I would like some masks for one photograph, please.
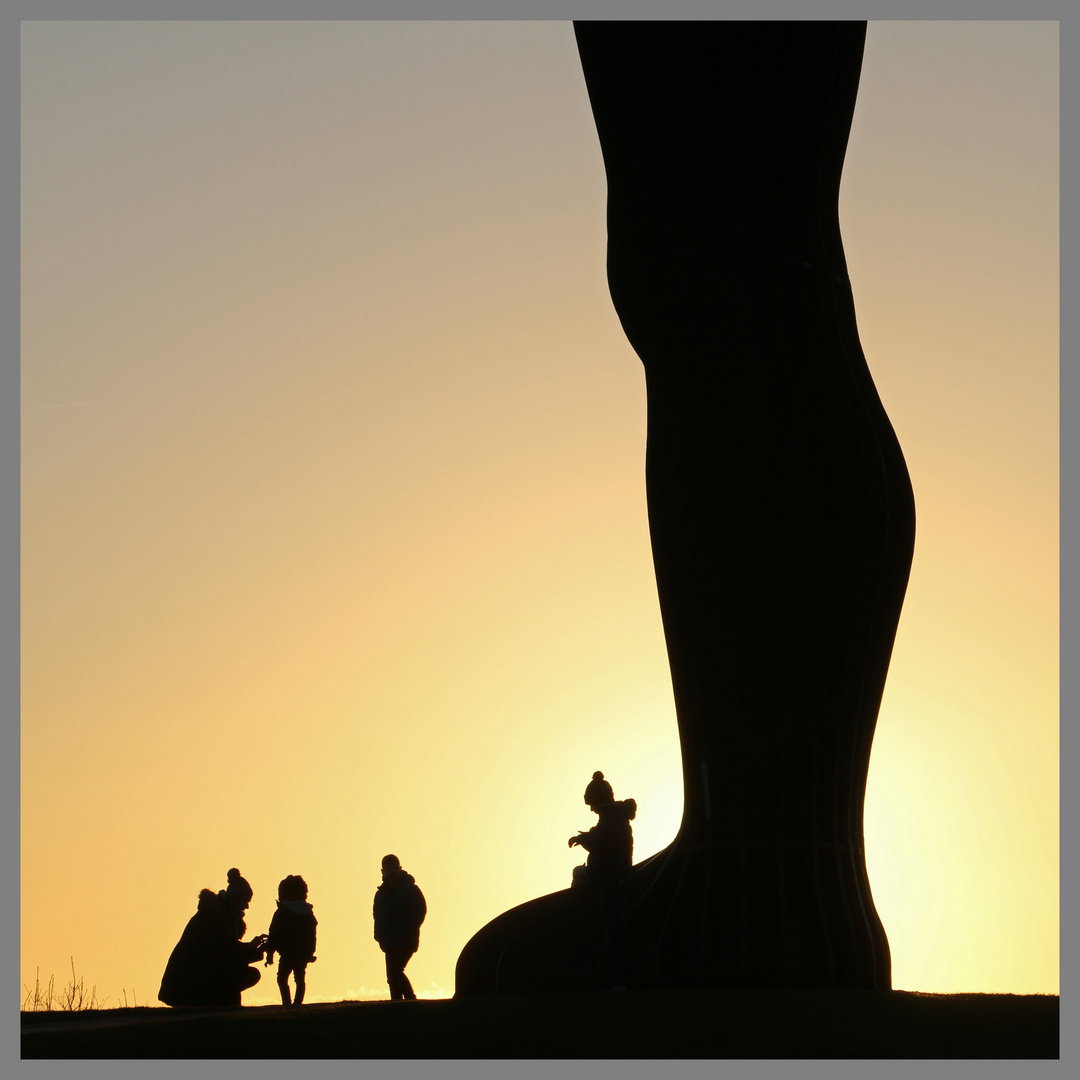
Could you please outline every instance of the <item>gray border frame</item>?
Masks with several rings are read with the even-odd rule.
[[[140,3],[124,0],[30,2],[22,0],[0,11],[0,149],[0,235],[3,245],[0,321],[3,349],[0,367],[0,552],[3,617],[0,621],[0,748],[0,841],[7,852],[19,852],[19,200],[19,23],[24,20],[183,19],[521,19],[566,20],[574,18],[710,19],[715,18],[1047,19],[1061,22],[1063,55],[1072,51],[1069,31],[1078,20],[1056,4],[975,2],[853,3],[848,0],[815,0],[811,3],[740,0],[581,0],[577,4],[558,0],[457,0],[439,5],[433,0],[307,0],[244,0]],[[1075,842],[1063,829],[1061,847],[1061,939],[1062,1057],[1050,1062],[956,1061],[508,1062],[306,1062],[303,1070],[312,1077],[446,1077],[571,1077],[587,1074],[597,1080],[665,1075],[671,1078],[809,1076],[836,1078],[917,1077],[995,1077],[1075,1075],[1080,1072],[1073,973],[1078,950],[1066,898],[1074,895],[1078,869]],[[265,1080],[295,1076],[296,1067],[285,1062],[143,1061],[21,1061],[17,1025],[20,998],[17,980],[5,983],[0,1022],[1,1060],[8,1076],[182,1077],[229,1076]],[[1077,700],[1077,679],[1070,662],[1077,641],[1075,607],[1076,586],[1068,557],[1076,533],[1077,491],[1068,468],[1080,441],[1066,422],[1077,392],[1076,362],[1061,364],[1061,762],[1076,762],[1080,739],[1067,707]],[[1072,215],[1062,212],[1061,296],[1071,295],[1066,283],[1076,281]],[[1062,192],[1069,195],[1076,156],[1075,130],[1062,110]],[[19,942],[15,920],[8,919],[0,943],[4,970],[17,969]],[[1073,358],[1077,331],[1062,304],[1062,356]],[[5,911],[19,907],[19,878],[7,873],[2,884]],[[1061,784],[1061,819],[1072,822],[1080,796]],[[1063,63],[1061,100],[1072,103],[1076,80],[1071,64]]]

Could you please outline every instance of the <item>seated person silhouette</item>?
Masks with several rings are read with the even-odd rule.
[[[569,839],[568,846],[582,846],[589,854],[585,866],[575,868],[573,887],[589,889],[600,901],[609,954],[611,983],[616,988],[626,988],[626,893],[632,865],[633,835],[630,823],[636,816],[637,805],[634,799],[615,801],[611,786],[598,770],[585,790],[584,801],[599,817],[598,824],[586,832],[580,832]]]
[[[197,911],[191,918],[168,960],[159,991],[159,1000],[173,1007],[240,1006],[242,991],[254,986],[260,980],[260,971],[250,965],[262,958],[267,936],[261,934],[249,942],[241,941],[247,927],[243,917],[253,895],[252,888],[235,867],[227,872],[228,887],[216,893],[204,887],[199,894]]]
[[[275,951],[279,954],[277,981],[283,1005],[302,1005],[306,986],[306,965],[318,959],[315,955],[317,921],[311,904],[307,902],[308,886],[301,875],[289,875],[279,883],[277,909],[271,920],[266,946],[265,966],[272,966]],[[290,996],[289,977],[292,973],[295,983],[295,996]]]
[[[575,867],[574,884],[611,882],[623,884],[632,864],[633,838],[630,823],[636,816],[637,803],[632,799],[616,801],[610,784],[605,780],[602,772],[596,771],[585,791],[584,801],[599,817],[598,824],[586,832],[582,831],[569,839],[568,847],[582,846],[589,854],[585,867]]]

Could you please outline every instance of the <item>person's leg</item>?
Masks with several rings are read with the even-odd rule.
[[[277,973],[277,984],[280,992],[283,1005],[287,1006],[291,1004],[291,998],[288,980],[290,968],[284,957],[279,957],[279,961]]]
[[[294,967],[295,991],[294,1004],[301,1005],[304,999],[306,987],[306,964],[298,963]]]
[[[413,954],[412,950],[403,950],[403,958],[401,962],[401,972],[400,972],[402,995],[404,1000],[417,1000],[411,982],[405,973],[404,969]]]
[[[219,1003],[232,1007],[237,1007],[242,1004],[241,997],[242,992],[256,985],[262,976],[257,968],[250,966],[245,966],[237,971],[231,979],[227,977],[221,988],[222,996]]]
[[[387,980],[391,995],[391,1000],[415,1000],[415,995],[410,981],[403,971],[412,955],[412,951],[406,948],[392,948],[385,951],[385,956]]]
[[[384,956],[387,982],[390,993],[391,1000],[401,1000],[402,996],[400,985],[400,979],[404,972],[399,969],[399,950],[385,949]]]

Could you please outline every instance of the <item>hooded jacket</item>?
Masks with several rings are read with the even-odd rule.
[[[314,915],[312,903],[300,900],[279,900],[270,924],[267,945],[267,962],[271,961],[276,951],[284,961],[303,964],[310,962],[315,956],[317,919]]]
[[[383,950],[408,948],[415,952],[418,948],[420,927],[426,916],[426,901],[413,876],[403,870],[392,883],[383,882],[375,893],[373,909],[375,939]]]
[[[611,802],[597,808],[599,823],[587,832],[579,835],[578,842],[589,854],[586,864],[591,878],[606,877],[620,878],[628,874],[632,864],[633,838],[630,822],[636,815],[637,805],[634,799]]]
[[[239,940],[245,931],[244,921],[228,906],[225,890],[215,893],[208,888],[199,892],[197,911],[188,922],[180,939],[170,955],[158,994],[159,1000],[171,1006],[233,1005],[238,997],[240,987],[250,985],[247,967],[259,959],[261,952],[254,943]]]

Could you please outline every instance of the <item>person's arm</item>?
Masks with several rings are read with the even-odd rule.
[[[280,951],[280,939],[282,927],[281,920],[281,909],[279,908],[272,917],[265,941],[266,957],[264,966],[271,966],[276,952]]]
[[[598,827],[595,827],[587,832],[580,832],[575,836],[570,838],[568,842],[568,847],[580,846],[590,853],[593,851],[596,843],[596,832]]]
[[[260,935],[248,942],[244,942],[240,941],[236,942],[237,955],[244,959],[245,963],[249,963],[262,959],[267,939],[267,935]]]

